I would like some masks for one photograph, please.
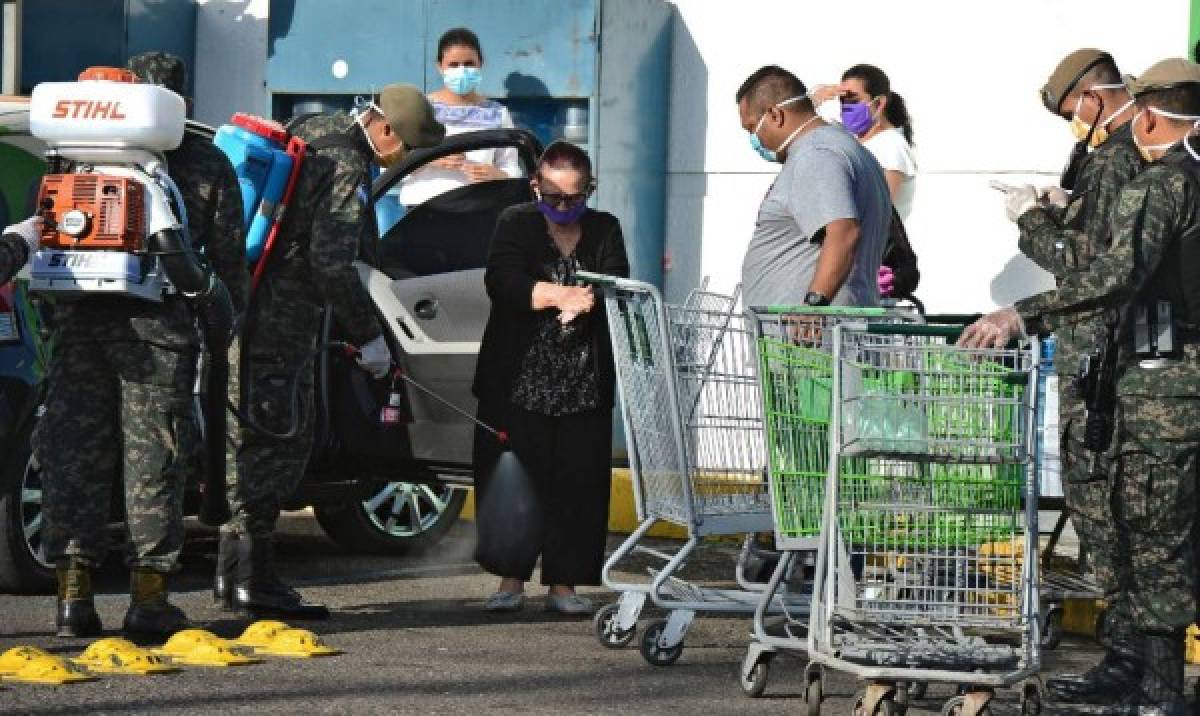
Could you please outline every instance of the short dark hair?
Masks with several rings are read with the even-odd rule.
[[[474,50],[477,54],[481,63],[485,60],[478,37],[473,31],[464,27],[457,27],[446,31],[438,40],[436,62],[441,62],[445,53],[449,48],[459,46],[468,47]]]
[[[1123,79],[1115,62],[1108,60],[1101,60],[1088,70],[1076,85],[1070,88],[1070,92],[1079,89],[1084,89],[1093,84],[1114,84],[1121,83]]]
[[[1200,84],[1191,83],[1144,93],[1138,96],[1138,104],[1142,106],[1153,106],[1162,110],[1178,114],[1200,116]],[[1193,120],[1172,120],[1168,116],[1161,119],[1179,122],[1190,122]]]
[[[776,65],[769,65],[760,68],[748,77],[737,90],[736,102],[740,104],[745,99],[754,110],[765,111],[769,108],[794,97],[807,95],[807,90],[804,84],[792,73]],[[802,106],[806,104],[811,110],[811,101],[806,100],[797,104]]]
[[[558,140],[553,142],[544,150],[537,163],[537,172],[540,173],[543,168],[547,166],[558,169],[572,169],[581,173],[586,183],[590,183],[594,177],[591,160],[587,153],[575,144],[565,140]]]

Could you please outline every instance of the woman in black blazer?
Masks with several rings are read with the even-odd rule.
[[[586,202],[595,187],[590,160],[582,150],[568,142],[555,142],[543,152],[532,184],[538,201],[509,208],[499,217],[484,278],[492,306],[480,351],[473,389],[479,401],[478,419],[507,433],[512,448],[535,484],[543,513],[541,581],[549,587],[547,609],[570,614],[591,614],[591,603],[574,593],[575,585],[599,585],[606,540],[611,469],[612,413],[615,377],[604,307],[590,288],[574,285],[574,272],[582,270],[626,277],[629,267],[620,225],[613,215],[587,208]],[[524,583],[532,577],[533,559],[526,564],[497,567],[481,559],[482,565],[503,579],[484,608],[494,611],[515,611],[524,605]],[[477,504],[484,510],[490,474],[502,450],[490,433],[476,431],[474,451]]]

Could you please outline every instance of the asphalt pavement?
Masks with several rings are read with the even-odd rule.
[[[803,658],[784,656],[772,664],[766,695],[754,701],[742,695],[736,677],[749,632],[748,619],[699,617],[690,630],[682,656],[673,667],[648,666],[634,646],[620,650],[604,649],[595,638],[591,621],[546,613],[542,588],[534,589],[523,613],[493,616],[480,609],[496,582],[470,561],[474,531],[470,523],[460,523],[438,547],[424,556],[389,558],[349,554],[325,538],[309,515],[297,513],[285,517],[278,549],[282,574],[312,598],[329,604],[335,612],[331,621],[306,624],[343,655],[316,659],[271,659],[261,664],[226,669],[190,667],[177,674],[152,677],[107,677],[95,682],[50,687],[7,683],[0,692],[0,714],[146,713],[375,713],[442,714],[515,712],[532,713],[794,714],[803,711]],[[213,607],[209,591],[215,545],[213,533],[197,529],[190,538],[180,573],[174,580],[175,600],[200,625],[226,637],[236,637],[249,622]],[[0,595],[0,652],[17,645],[35,645],[61,655],[78,655],[90,641],[49,637],[54,598]],[[116,555],[98,578],[98,608],[109,633],[115,635],[127,603],[124,571]],[[1098,657],[1094,645],[1086,640],[1068,637],[1058,649],[1046,654],[1047,672],[1080,668]],[[831,673],[826,680],[825,714],[850,714],[857,683],[849,677]],[[734,546],[716,545],[690,566],[700,575],[727,577],[736,552]],[[926,698],[911,705],[908,714],[937,714],[953,688],[933,685]],[[1019,713],[1015,692],[999,693],[994,713]],[[612,594],[599,587],[580,590],[600,604],[610,602]]]

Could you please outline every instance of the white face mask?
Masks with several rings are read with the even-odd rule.
[[[1164,152],[1186,138],[1186,135],[1174,141],[1152,145],[1143,145],[1138,140],[1136,131],[1133,131],[1133,139],[1140,153],[1147,162],[1153,162],[1162,156],[1155,157],[1153,152]],[[1138,120],[1147,110],[1157,115],[1176,120],[1193,122],[1193,130],[1200,127],[1200,115],[1184,115],[1149,106],[1146,110],[1137,113],[1131,123],[1131,129],[1136,130],[1136,124]],[[1190,146],[1185,141],[1185,146],[1192,156],[1200,160]]]
[[[368,144],[375,156],[376,162],[381,168],[385,169],[398,163],[405,155],[405,148],[402,144],[389,154],[382,153],[375,144],[367,128],[365,120],[369,113],[373,111],[379,119],[384,120],[384,112],[374,103],[369,103],[357,109],[355,118],[361,129]]]

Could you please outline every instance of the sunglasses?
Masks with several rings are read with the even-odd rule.
[[[555,207],[570,207],[578,205],[586,201],[590,192],[585,192],[572,194],[547,192],[543,191],[541,195],[542,200],[548,204]]]

